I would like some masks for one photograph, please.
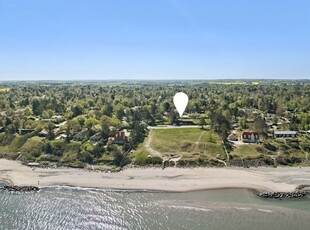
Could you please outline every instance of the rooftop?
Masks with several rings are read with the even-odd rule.
[[[294,134],[292,135],[297,134],[297,131],[291,131],[287,130],[283,131],[276,131],[275,129],[274,134]]]

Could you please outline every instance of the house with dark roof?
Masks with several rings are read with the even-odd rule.
[[[42,130],[37,134],[41,137],[47,137],[48,135],[48,131],[46,129],[44,129]]]
[[[181,125],[195,125],[194,121],[192,120],[186,119],[180,120],[182,119],[178,120],[178,124]]]
[[[18,129],[18,130],[19,135],[23,135],[36,131],[33,129]]]
[[[246,131],[244,132],[243,132],[241,136],[241,140],[245,143],[259,143],[259,137],[258,133],[250,131]]]
[[[88,130],[85,130],[81,131],[74,136],[73,139],[75,141],[82,141],[88,137],[89,133],[89,132]]]
[[[102,138],[100,134],[101,133],[97,133],[95,134],[89,138],[89,141],[94,143],[99,142],[103,139]]]
[[[277,130],[275,130],[274,133],[274,138],[297,138],[297,131],[281,130],[283,131]]]

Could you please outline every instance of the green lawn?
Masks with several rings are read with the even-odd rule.
[[[169,129],[154,129],[150,131],[150,138],[152,138],[150,145],[151,148],[161,153],[162,155],[175,156],[181,155],[185,158],[191,159],[206,158],[213,158],[220,154],[221,156],[225,156],[224,150],[220,139],[217,134],[208,130],[202,130],[198,128],[173,128]]]

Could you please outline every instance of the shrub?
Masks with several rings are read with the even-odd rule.
[[[264,147],[269,150],[274,152],[277,151],[277,147],[269,143],[264,143]]]
[[[142,166],[147,164],[148,154],[144,152],[137,152],[135,155],[135,164],[138,165]]]
[[[161,158],[158,156],[150,156],[152,157],[148,157],[146,161],[148,164],[157,165],[158,164],[162,164],[162,158]]]

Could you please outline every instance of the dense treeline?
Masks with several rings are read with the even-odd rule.
[[[11,140],[17,129],[33,129],[38,132],[44,129],[48,132],[47,139],[53,141],[61,132],[66,135],[65,142],[70,143],[78,132],[86,129],[88,138],[98,132],[103,141],[116,134],[118,130],[130,129],[130,136],[126,145],[121,148],[109,147],[109,150],[105,149],[101,145],[82,149],[77,156],[81,161],[92,163],[101,158],[104,151],[113,153],[115,163],[120,163],[119,157],[125,152],[133,148],[143,141],[147,131],[146,126],[151,125],[176,123],[178,119],[172,100],[174,93],[182,91],[189,95],[189,102],[186,112],[190,114],[203,114],[210,119],[211,128],[220,134],[224,142],[226,140],[232,125],[237,122],[241,128],[246,129],[249,125],[249,120],[254,119],[254,123],[251,127],[263,135],[267,133],[263,118],[269,113],[274,114],[273,118],[274,122],[281,118],[286,118],[290,120],[288,124],[283,124],[284,128],[292,130],[310,130],[310,81],[303,81],[262,81],[258,84],[234,84],[202,82],[100,82],[87,83],[85,82],[77,83],[33,82],[31,83],[23,82],[1,83],[0,88],[8,88],[9,90],[0,91],[0,126],[4,127],[6,136],[1,136],[2,145]],[[64,153],[63,146],[58,148],[56,144],[46,142],[42,151],[49,154],[60,155]],[[61,126],[55,131],[56,125],[66,122]],[[258,113],[251,113],[256,109]],[[204,119],[201,124],[206,124]]]

